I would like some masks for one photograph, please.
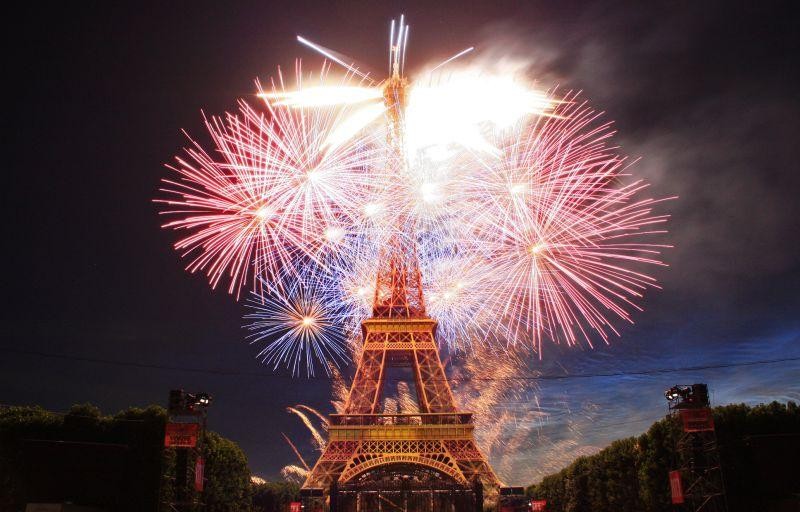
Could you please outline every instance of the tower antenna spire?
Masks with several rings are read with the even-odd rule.
[[[405,23],[404,15],[401,15],[397,27],[397,31],[395,34],[395,19],[391,20],[390,31],[389,63],[390,79],[401,78],[404,70],[406,48],[408,40],[409,25]]]

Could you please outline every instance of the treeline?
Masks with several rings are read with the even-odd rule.
[[[75,405],[65,414],[56,414],[37,407],[14,407],[0,408],[0,512],[24,511],[26,502],[67,502],[118,511],[166,511],[173,492],[175,451],[163,449],[165,425],[168,416],[163,408],[154,405],[145,409],[131,408],[112,416],[105,416],[93,405]],[[245,453],[233,442],[209,430],[204,438],[205,482],[201,509],[208,512],[282,512],[288,509],[288,503],[297,499],[298,486],[287,482],[252,483]]]
[[[617,441],[593,456],[581,457],[559,473],[545,477],[542,482],[527,489],[528,494],[538,499],[547,499],[547,512],[673,512],[667,472],[674,468],[675,444],[681,425],[667,418],[653,424],[646,434]],[[713,410],[721,461],[727,494],[728,510],[734,512],[800,510],[800,479],[798,469],[800,458],[800,409],[793,401],[786,404],[773,403],[751,407],[742,404],[717,407]]]

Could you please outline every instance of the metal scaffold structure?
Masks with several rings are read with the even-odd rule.
[[[673,504],[688,511],[697,512],[727,512],[727,507],[723,477],[712,411],[710,404],[707,384],[697,384],[688,385],[676,385],[665,392],[671,417],[679,424],[680,432],[676,441],[676,449],[677,469],[670,472],[670,484]]]
[[[188,393],[181,389],[170,390],[168,406],[168,419],[165,429],[164,447],[175,452],[175,477],[173,482],[173,492],[166,495],[171,497],[165,504],[170,511],[191,511],[201,507],[200,498],[204,488],[204,473],[205,461],[203,455],[203,442],[206,429],[207,411],[213,398],[207,393]]]

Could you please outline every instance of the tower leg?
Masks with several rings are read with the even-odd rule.
[[[337,483],[334,479],[330,486],[329,505],[329,512],[338,512],[338,494]]]
[[[476,478],[474,484],[474,492],[475,508],[475,512],[483,512],[483,486],[480,480]]]

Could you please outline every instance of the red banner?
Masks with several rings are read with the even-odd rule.
[[[682,483],[680,471],[674,470],[669,472],[669,479],[671,492],[672,504],[684,504],[684,496],[682,487]]]
[[[545,500],[532,500],[531,503],[531,508],[533,512],[544,512],[546,511],[546,507],[547,501]]]
[[[680,414],[683,424],[683,428],[685,432],[693,432],[714,431],[714,425],[713,416],[711,410],[707,408],[700,409],[681,409]]]
[[[290,505],[290,512],[301,512],[302,508],[302,506],[301,502],[291,502]]]
[[[202,492],[204,488],[204,459],[202,456],[198,456],[196,460],[195,467],[195,479],[194,486],[196,491]]]
[[[167,423],[166,427],[164,447],[193,448],[197,445],[197,441],[199,429],[198,423]]]

